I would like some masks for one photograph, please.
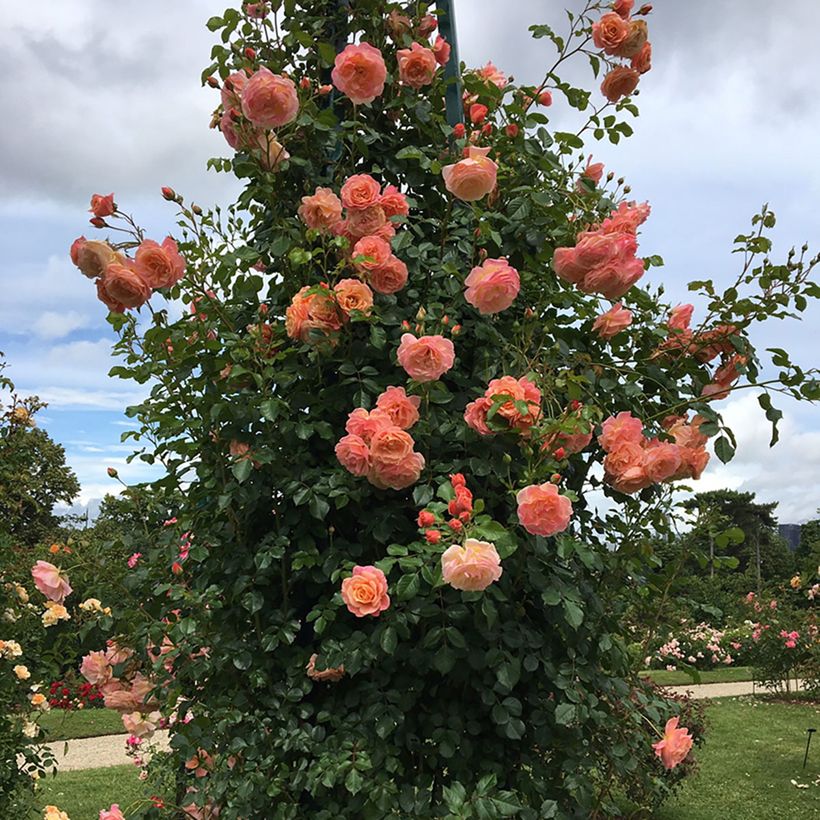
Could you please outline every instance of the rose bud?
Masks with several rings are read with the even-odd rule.
[[[172,565],[171,570],[174,575],[178,575],[182,574],[183,570],[182,566],[179,562],[175,561]]]
[[[535,314],[534,310],[530,307],[527,307],[524,312],[524,316],[526,319],[530,319],[534,318]]]
[[[161,191],[163,198],[169,201],[174,201],[177,195],[173,189],[164,185],[161,189]]]
[[[457,336],[460,334],[462,327],[460,324],[457,324],[452,327],[451,331],[451,335],[453,336]]]
[[[437,18],[433,15],[427,14],[419,21],[418,28],[418,32],[421,37],[426,37],[436,30],[438,26]]]
[[[476,102],[475,104],[471,105],[469,111],[470,120],[475,125],[482,123],[485,120],[489,110],[487,106]]]
[[[105,220],[99,217],[92,217],[89,221],[91,225],[97,228],[103,228],[107,226]]]
[[[562,476],[557,473],[553,473],[550,479],[550,481],[554,484],[558,484],[562,480]]]
[[[109,477],[113,478],[117,478],[118,476],[118,472],[115,468],[111,467],[107,467],[107,473]]]
[[[452,519],[448,522],[448,526],[455,532],[461,532],[463,529],[463,525],[461,521],[457,519]]]
[[[202,215],[203,212],[200,206],[193,204],[191,208],[192,212],[197,215]]]
[[[516,124],[510,124],[506,126],[505,131],[508,137],[513,138],[517,137],[519,132],[519,126]]]
[[[576,400],[572,400],[569,405],[569,406],[572,411],[576,411],[583,407],[583,405],[580,401]]]
[[[554,452],[554,457],[558,460],[563,460],[566,456],[566,451],[564,447],[558,447]]]
[[[319,87],[318,92],[321,95],[327,95],[332,91],[333,87],[332,85],[323,85]]]
[[[486,123],[482,126],[481,133],[484,136],[488,136],[493,132],[493,127],[491,123]]]
[[[252,60],[256,60],[256,52],[252,48],[248,47],[244,49],[244,54],[247,59]]]
[[[435,515],[431,512],[427,510],[422,510],[418,516],[417,521],[419,528],[427,528],[435,523]]]
[[[461,123],[457,123],[453,128],[453,135],[456,139],[460,139],[464,137],[466,132],[465,124]]]
[[[544,90],[539,94],[538,99],[539,104],[547,107],[551,106],[553,101],[551,92],[548,90]]]
[[[213,88],[220,88],[219,81],[213,76],[209,76],[206,81],[209,86]]]
[[[411,326],[408,320],[403,320],[401,324],[402,329],[406,331],[409,331]]]
[[[447,326],[449,323],[449,317],[446,315],[442,317],[441,321],[442,325]]]
[[[309,89],[311,85],[310,79],[306,77],[302,77],[299,82],[299,87],[305,90]]]
[[[441,533],[438,530],[428,529],[425,533],[425,538],[427,542],[431,544],[435,544],[439,543],[442,537]]]
[[[636,13],[636,15],[647,15],[651,13],[653,9],[653,4],[643,4],[640,8]]]

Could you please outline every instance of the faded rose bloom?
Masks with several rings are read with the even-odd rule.
[[[424,336],[418,338],[406,332],[401,338],[401,342],[397,353],[398,361],[411,378],[419,382],[435,381],[452,368],[455,357],[453,342],[440,335]]]
[[[386,67],[381,52],[370,44],[363,42],[357,45],[350,44],[336,57],[334,68],[331,75],[334,86],[355,104],[369,103],[382,94],[386,78]]]
[[[414,41],[410,49],[400,49],[397,53],[400,80],[407,85],[417,90],[424,86],[432,83],[437,69],[437,63],[435,53],[429,48]]]
[[[118,804],[112,804],[108,810],[101,810],[99,814],[99,820],[126,820]]]
[[[94,240],[85,240],[81,242],[78,238],[72,246],[72,260],[84,275],[89,278],[97,278],[103,276],[108,265],[124,259],[112,249],[106,242]]]
[[[390,604],[387,581],[383,571],[373,566],[354,566],[352,576],[343,580],[341,590],[341,596],[349,611],[358,617],[364,617],[368,615],[377,616],[383,611],[389,608]]]
[[[476,71],[476,74],[484,80],[493,84],[500,89],[505,88],[508,81],[505,74],[490,61],[484,66]]]
[[[568,527],[572,512],[572,504],[569,498],[559,495],[556,485],[548,482],[540,485],[531,485],[521,490],[517,495],[518,508],[517,512],[520,524],[531,534],[549,537],[563,531]]]
[[[224,111],[219,121],[219,128],[229,146],[237,151],[241,149],[243,141],[238,129],[233,115],[234,109]]]
[[[583,177],[590,180],[597,185],[601,181],[605,167],[604,163],[591,163],[591,157],[588,161],[586,166],[582,173]]]
[[[398,292],[408,283],[408,270],[406,264],[392,253],[385,263],[369,270],[368,279],[371,286],[376,292],[383,294],[390,294]]]
[[[469,427],[473,429],[481,435],[486,436],[494,435],[494,431],[490,429],[487,423],[488,413],[493,404],[492,400],[486,397],[482,397],[466,405],[464,418]]]
[[[309,678],[316,681],[323,682],[337,682],[342,679],[345,673],[344,665],[337,667],[332,667],[322,670],[316,669],[316,662],[319,656],[315,653],[312,654],[306,667],[306,671]]]
[[[639,74],[644,74],[651,70],[652,50],[651,43],[646,42],[638,53],[632,57],[631,64],[631,68],[639,72]]]
[[[127,260],[126,264],[115,263],[109,264],[103,276],[97,280],[97,294],[99,299],[104,302],[110,311],[122,313],[126,308],[138,308],[147,302],[151,295],[151,286],[143,274],[137,269],[132,261]]]
[[[442,555],[441,560],[443,581],[456,589],[466,591],[481,591],[500,579],[502,572],[500,558],[494,544],[469,538],[462,545],[452,545]]]
[[[334,288],[337,303],[345,315],[349,316],[352,311],[357,311],[365,315],[369,315],[373,306],[373,294],[370,288],[364,283],[357,279],[348,278],[339,281]]]
[[[694,305],[690,304],[679,304],[671,310],[667,325],[670,329],[683,331],[689,328],[694,309]]]
[[[116,208],[114,201],[114,193],[105,196],[98,194],[92,195],[89,210],[95,217],[102,218],[115,214]]]
[[[629,17],[632,11],[634,4],[634,0],[616,0],[613,4],[613,11],[625,19]]]
[[[227,77],[221,90],[221,101],[225,112],[228,113],[232,109],[241,110],[241,97],[242,91],[248,80],[247,75],[243,72],[234,72]]]
[[[637,70],[623,66],[616,66],[607,73],[601,85],[601,90],[605,97],[611,102],[616,102],[622,98],[631,95],[637,87],[640,78],[640,74]]]
[[[342,220],[342,203],[338,196],[329,188],[317,187],[313,195],[302,197],[300,206],[298,210],[298,216],[309,228],[328,232]]]
[[[656,754],[661,760],[666,769],[671,770],[681,763],[687,756],[693,745],[693,740],[686,728],[678,728],[679,718],[676,716],[668,720],[665,726],[663,738],[652,746]]]
[[[396,426],[404,430],[412,428],[419,419],[419,407],[422,400],[417,396],[407,396],[404,387],[389,387],[377,398],[376,407],[385,412]]]
[[[466,201],[476,201],[488,194],[495,188],[497,175],[497,164],[488,158],[489,148],[479,148],[475,146],[469,146],[467,157],[454,164],[445,166],[442,171],[446,189],[457,198]]]
[[[61,604],[73,591],[65,574],[54,565],[46,561],[38,560],[32,568],[31,573],[36,587],[43,595],[51,601]]]
[[[137,249],[134,262],[136,270],[149,285],[153,289],[171,287],[183,278],[185,271],[185,261],[179,253],[177,243],[169,236],[163,240],[161,245],[152,240],[144,240]]]
[[[616,50],[616,56],[629,59],[636,57],[641,51],[648,41],[648,27],[646,21],[642,20],[631,20],[629,23],[629,34]]]
[[[607,340],[612,338],[631,324],[633,317],[631,311],[623,308],[619,301],[607,311],[596,318],[592,328],[601,338]]]
[[[648,202],[640,204],[633,202],[622,202],[617,209],[611,212],[610,216],[605,219],[600,228],[600,233],[628,233],[635,234],[639,226],[646,222],[651,212],[651,208]]]
[[[295,84],[289,78],[273,74],[269,69],[262,67],[252,75],[242,89],[241,98],[242,112],[252,124],[259,128],[278,128],[294,120],[298,114],[299,102]]]
[[[498,259],[488,259],[479,267],[474,267],[465,280],[465,299],[483,314],[488,315],[500,312],[511,306],[520,290],[520,278],[516,269],[511,266],[505,258]]]
[[[92,651],[83,657],[80,668],[80,672],[85,679],[91,684],[102,685],[111,679],[112,673],[111,665],[103,652],[99,651]]]
[[[342,327],[343,316],[330,289],[325,284],[313,287],[305,286],[294,296],[290,306],[286,309],[286,332],[289,337],[308,343],[316,340],[317,334],[327,337]]]

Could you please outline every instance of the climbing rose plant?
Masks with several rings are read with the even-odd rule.
[[[672,495],[707,469],[709,438],[722,461],[732,457],[734,439],[720,417],[718,401],[735,390],[754,386],[777,435],[772,393],[817,400],[818,381],[777,350],[775,378],[766,381],[748,331],[756,320],[789,317],[818,295],[806,250],[777,265],[768,258],[774,215],[765,208],[736,242],[744,266],[735,283],[722,292],[709,280],[691,283],[704,307],[666,304],[657,271],[663,260],[638,246],[651,206],[631,200],[629,188],[583,152],[585,139],[619,141],[632,133],[636,90],[652,64],[645,7],[588,2],[569,16],[569,32],[533,25],[548,67],[540,85],[518,85],[493,63],[462,71],[463,122],[447,122],[445,98],[453,83],[452,53],[430,3],[285,1],[232,8],[207,23],[220,37],[202,83],[221,92],[212,122],[233,152],[208,164],[247,182],[236,206],[207,211],[166,187],[162,196],[179,206],[180,236],[152,242],[110,196],[92,200],[93,225],[126,228],[128,241],[78,240],[71,253],[109,308],[123,362],[112,373],[150,386],[150,397],[130,411],[143,459],[164,464],[168,474],[153,486],[158,505],[172,500],[170,528],[129,542],[133,585],[144,605],[120,626],[154,684],[152,705],[170,721],[180,770],[176,800],[198,816],[292,818],[472,817],[583,818],[620,814],[622,799],[652,812],[691,766],[690,748],[702,739],[679,701],[667,701],[632,675],[619,620],[633,579],[645,571],[649,541],[674,527]],[[571,59],[586,60],[601,89],[574,88],[557,73]],[[579,119],[567,132],[550,128],[550,106]]]

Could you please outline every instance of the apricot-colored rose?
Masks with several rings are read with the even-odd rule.
[[[602,16],[592,27],[593,42],[596,48],[602,49],[606,54],[615,55],[630,33],[630,24],[618,13],[610,12]]]
[[[309,228],[327,232],[331,231],[342,219],[342,203],[338,196],[329,188],[323,187],[317,187],[313,195],[302,197],[300,206],[298,210],[298,215]]]
[[[233,110],[227,110],[222,115],[219,121],[219,129],[224,137],[229,146],[235,150],[240,150],[243,140],[238,129],[233,114]]]
[[[631,20],[629,23],[629,31],[627,36],[615,51],[615,56],[628,59],[636,57],[641,51],[648,40],[648,29],[646,21],[642,20]]]
[[[374,236],[366,236],[359,240],[353,247],[352,256],[355,261],[359,257],[365,257],[353,263],[358,270],[369,272],[385,265],[392,256],[392,251],[389,243],[380,237]]]
[[[625,19],[629,17],[632,11],[634,4],[634,0],[616,0],[613,4],[613,11]]]
[[[352,311],[358,311],[365,315],[369,315],[373,306],[373,294],[370,288],[364,283],[357,279],[348,278],[339,281],[334,289],[336,296],[337,303],[345,315],[349,316]]]
[[[398,465],[406,462],[413,452],[414,441],[411,435],[397,426],[393,426],[388,428],[381,430],[374,435],[370,443],[370,453],[373,464],[376,469],[384,468],[390,465]]]
[[[433,52],[436,61],[440,66],[444,66],[449,62],[451,51],[451,46],[443,36],[437,35],[436,39],[433,46]]]
[[[61,604],[73,591],[65,574],[54,565],[46,561],[38,560],[32,568],[31,572],[36,588],[49,600]]]
[[[387,217],[383,208],[381,205],[373,205],[368,207],[359,209],[349,209],[346,225],[347,231],[353,236],[359,238],[376,235],[387,222]]]
[[[494,544],[469,538],[462,545],[452,545],[441,555],[442,575],[443,580],[455,589],[467,591],[482,591],[494,582],[499,580],[502,574],[500,558]]]
[[[525,430],[532,426],[541,414],[541,393],[537,386],[525,377],[517,379],[509,375],[490,381],[484,396],[494,404],[497,397],[502,396],[510,396],[509,400],[505,401],[497,410],[497,417],[505,420],[511,428]],[[521,411],[519,403],[524,403],[527,407],[526,414]]]
[[[578,261],[577,248],[561,247],[555,250],[553,258],[553,268],[559,278],[571,284],[578,284],[582,281],[587,272],[587,268]]]
[[[79,251],[87,241],[84,236],[81,236],[75,239],[70,248],[70,256],[72,263],[76,266],[78,266],[79,258]]]
[[[242,112],[252,124],[259,128],[267,129],[280,127],[294,120],[298,114],[299,102],[295,84],[287,77],[273,74],[269,69],[262,67],[251,76],[242,88],[241,97]]]
[[[605,97],[611,102],[616,102],[622,98],[628,96],[634,92],[640,79],[640,74],[637,70],[623,66],[616,66],[607,73],[601,85],[601,90]]]
[[[108,265],[124,259],[105,242],[94,240],[90,240],[81,242],[78,238],[72,246],[72,259],[83,274],[89,278],[97,278],[103,276]]]
[[[83,657],[80,668],[80,672],[85,679],[90,683],[100,685],[105,683],[111,679],[112,669],[104,652],[98,651],[92,651]]]
[[[531,485],[521,490],[517,495],[518,508],[517,512],[519,521],[524,528],[532,534],[548,537],[563,531],[568,527],[572,512],[572,504],[569,498],[559,495],[557,485],[548,482],[540,485]]]
[[[631,311],[623,308],[620,302],[612,306],[609,310],[597,317],[591,329],[598,334],[601,338],[607,340],[612,338],[631,324],[633,316]]]
[[[500,89],[505,88],[508,81],[506,75],[490,61],[475,73],[484,80],[493,84]]]
[[[576,245],[577,262],[588,271],[611,262],[628,259],[633,256],[637,250],[637,241],[634,234],[625,232],[617,233],[603,233],[596,232],[583,234]]]
[[[516,269],[511,266],[505,258],[498,259],[488,259],[479,267],[474,267],[464,282],[466,286],[465,299],[485,315],[494,314],[504,310],[512,304],[520,290],[520,278]]]
[[[250,154],[260,165],[264,170],[273,171],[282,163],[291,157],[285,148],[279,141],[274,133],[269,131],[261,131],[248,142],[247,148]]]
[[[682,462],[681,448],[676,444],[655,439],[648,444],[644,451],[643,462],[643,467],[648,477],[656,484],[667,480],[676,474],[680,467]]]
[[[646,472],[642,464],[631,468],[616,476],[606,476],[612,487],[621,492],[627,494],[632,494],[650,486],[653,482]]]
[[[666,769],[671,770],[681,763],[687,756],[693,745],[693,740],[687,728],[678,728],[679,720],[677,716],[669,719],[665,725],[663,739],[652,745],[656,754],[661,760]]]
[[[358,617],[363,617],[368,615],[377,616],[383,611],[389,608],[390,604],[387,581],[383,571],[373,566],[354,566],[352,576],[343,580],[341,588],[341,596],[349,611]]]
[[[229,112],[232,108],[237,110],[241,109],[241,99],[242,91],[248,80],[247,75],[243,72],[234,72],[227,77],[221,90],[221,101],[225,112]]]
[[[373,485],[381,489],[387,489],[402,490],[416,483],[419,479],[425,463],[424,457],[420,454],[414,452],[404,461],[392,464],[375,464],[367,478]]]
[[[603,465],[607,475],[617,477],[636,467],[642,467],[644,460],[644,448],[642,442],[623,440],[610,450],[604,460]]]
[[[597,185],[601,181],[605,167],[604,163],[592,163],[590,159],[582,173],[583,177],[590,180]]]
[[[404,387],[393,386],[388,388],[377,398],[376,407],[388,414],[395,425],[404,430],[412,428],[419,419],[419,408],[421,400],[419,396],[407,396]]]
[[[379,199],[379,205],[383,208],[385,215],[389,218],[395,216],[407,216],[409,213],[409,205],[404,194],[399,191],[394,185],[388,185],[384,189]]]
[[[597,439],[605,451],[611,451],[624,442],[640,443],[643,439],[643,424],[640,419],[634,418],[630,411],[621,411],[616,416],[607,418],[602,425],[602,432]]]
[[[651,43],[646,42],[638,53],[632,58],[630,67],[642,74],[646,73],[651,70],[652,52],[652,48]]]
[[[437,63],[435,54],[431,49],[413,41],[411,49],[400,49],[397,53],[400,81],[416,89],[432,83],[437,69]]]
[[[639,258],[634,257],[625,259],[617,259],[590,271],[578,285],[579,289],[586,293],[598,293],[611,300],[620,299],[645,273],[644,260]]]
[[[670,329],[682,331],[689,328],[694,309],[694,305],[690,304],[679,304],[671,310],[667,325]]]
[[[495,188],[497,176],[497,164],[488,158],[489,148],[479,148],[475,146],[469,146],[467,157],[454,164],[445,166],[442,171],[446,189],[457,198],[466,201],[475,201],[481,199]]]
[[[332,293],[326,285],[312,287],[306,285],[294,296],[290,306],[286,309],[286,332],[289,337],[308,343],[317,339],[317,335],[330,335],[342,326],[343,316]]]
[[[376,292],[383,294],[390,294],[398,292],[408,283],[408,270],[405,263],[397,257],[392,254],[384,264],[369,270],[368,275],[369,283]]]
[[[419,382],[427,382],[436,380],[452,368],[455,358],[455,351],[452,341],[440,335],[424,336],[418,338],[406,332],[402,337],[397,353],[398,361],[411,378]]]
[[[369,412],[363,408],[358,408],[349,414],[345,429],[349,434],[361,437],[368,445],[376,433],[395,425],[390,415],[382,409],[377,408]]]
[[[107,195],[93,194],[91,198],[89,211],[99,218],[103,218],[111,215],[115,213],[116,209],[114,201],[114,193]]]
[[[105,303],[110,311],[122,313],[127,308],[137,308],[147,302],[151,295],[151,286],[143,274],[135,267],[134,263],[129,260],[126,264],[116,263],[109,264],[103,276],[97,280],[97,288],[98,298]]]
[[[152,712],[148,714],[144,714],[138,711],[134,711],[122,715],[122,719],[123,725],[127,732],[141,739],[148,739],[152,737],[158,726],[161,716],[159,712]]]
[[[379,204],[380,196],[380,185],[370,174],[356,174],[346,180],[341,189],[341,201],[345,208],[352,209],[368,208]]]
[[[487,423],[487,419],[488,413],[493,404],[492,400],[485,397],[481,397],[465,406],[464,419],[469,426],[481,435],[488,436],[493,434]]]
[[[334,86],[355,104],[369,103],[382,94],[387,74],[384,60],[380,51],[365,41],[357,45],[349,44],[342,52],[337,55],[331,76]]]
[[[164,239],[161,245],[152,240],[144,240],[140,245],[135,254],[135,266],[137,271],[153,289],[170,287],[176,283],[185,275],[185,261],[179,253],[177,243],[169,236]]]
[[[633,202],[622,202],[616,210],[612,211],[610,215],[601,225],[599,231],[604,234],[613,233],[626,233],[635,234],[639,226],[647,220],[651,212],[649,202],[640,204]]]

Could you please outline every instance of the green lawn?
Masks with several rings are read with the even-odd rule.
[[[707,711],[708,726],[705,745],[696,752],[701,770],[656,816],[656,820],[799,820],[820,816],[820,745],[815,734],[806,771],[802,767],[808,727],[820,729],[820,708],[816,705],[799,705],[757,701],[744,697],[713,701]],[[809,785],[806,789],[797,788],[790,780]]]
[[[73,820],[97,820],[100,809],[108,809],[112,803],[117,803],[128,817],[128,808],[137,801],[145,798],[143,787],[138,778],[138,768],[132,765],[79,771],[72,771],[59,774],[55,777],[45,777],[39,783],[38,800],[41,805],[56,805]]]
[[[125,733],[120,714],[110,709],[94,709],[70,711],[54,709],[41,716],[40,723],[46,734],[46,740],[51,741]]]
[[[726,667],[713,670],[700,672],[700,684],[742,681],[752,681],[751,669],[747,667]],[[662,685],[686,685],[693,684],[692,677],[684,672],[680,671],[654,670],[644,670],[639,674],[643,677],[650,677],[656,683]]]

